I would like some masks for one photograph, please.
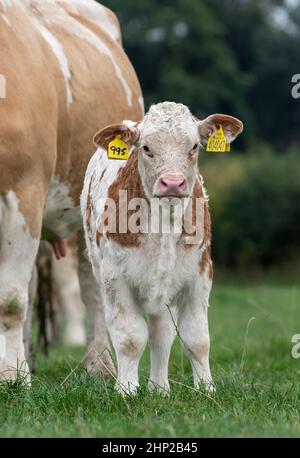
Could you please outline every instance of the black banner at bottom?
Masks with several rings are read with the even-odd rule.
[[[121,454],[128,457],[162,455],[183,455],[198,456],[203,455],[207,451],[210,455],[215,451],[227,452],[232,454],[237,453],[256,451],[262,451],[262,447],[266,446],[269,447],[272,439],[214,439],[194,438],[188,439],[152,438],[104,439],[106,438],[84,439],[48,439],[0,439],[0,447],[3,452],[6,447],[10,455],[14,452],[20,451],[22,453],[30,452],[33,458],[36,451],[39,457],[44,453],[48,454],[55,453],[66,453],[66,458],[72,454],[81,454],[87,458],[95,458]],[[287,453],[289,444],[292,448],[295,444],[295,440],[289,440],[275,439],[276,452],[280,452]]]

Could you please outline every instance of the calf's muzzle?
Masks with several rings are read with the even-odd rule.
[[[158,187],[158,197],[187,197],[187,181],[183,175],[172,174],[174,175],[162,175],[158,180],[157,189]]]

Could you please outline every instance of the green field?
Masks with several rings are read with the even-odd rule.
[[[220,285],[214,287],[210,311],[210,325],[212,341],[211,361],[212,371],[217,388],[216,394],[211,397],[202,392],[197,392],[193,389],[190,367],[177,342],[173,350],[170,368],[172,395],[168,398],[148,394],[145,388],[149,366],[148,351],[143,359],[141,369],[142,389],[135,398],[124,399],[114,393],[112,380],[105,384],[94,377],[88,377],[78,365],[84,351],[63,348],[52,350],[48,359],[39,355],[31,389],[23,389],[15,385],[0,385],[0,437],[91,437],[96,436],[117,437],[129,436],[204,437],[240,437],[267,436],[300,437],[300,361],[291,357],[291,339],[293,334],[300,334],[300,288],[295,286],[245,286],[235,287]]]

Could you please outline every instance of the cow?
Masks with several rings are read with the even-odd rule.
[[[103,309],[98,293],[98,287],[89,262],[86,256],[80,208],[80,198],[85,170],[94,150],[92,138],[96,130],[109,124],[119,122],[126,117],[139,121],[143,115],[143,100],[137,76],[123,49],[118,20],[110,10],[93,0],[0,0],[0,66],[1,82],[5,81],[5,90],[1,91],[0,106],[0,363],[0,380],[15,380],[20,374],[25,383],[30,383],[30,374],[24,352],[23,329],[26,319],[35,261],[41,237],[51,242],[59,256],[66,256],[66,239],[73,233],[78,232],[78,269],[82,299],[89,315],[88,342],[85,364],[90,372],[111,373],[113,365],[109,352],[109,343],[104,322]]]
[[[214,114],[203,120],[195,118],[184,104],[164,102],[152,106],[140,123],[126,120],[122,123],[108,126],[97,133],[94,140],[98,148],[88,165],[81,200],[84,229],[89,258],[103,298],[106,322],[117,358],[117,375],[116,390],[122,393],[135,394],[139,387],[138,366],[145,347],[149,339],[151,354],[151,368],[148,388],[163,393],[169,392],[168,361],[174,337],[178,334],[192,365],[194,383],[196,390],[203,383],[209,391],[214,390],[209,363],[209,351],[208,308],[213,272],[211,257],[211,227],[208,200],[203,181],[197,167],[199,145],[206,145],[210,137],[222,127],[228,145],[243,131],[242,121],[228,115]],[[112,160],[108,153],[111,147],[118,148],[115,143],[116,139],[123,142],[117,155],[126,154],[126,144],[130,151],[127,160]],[[158,222],[153,231],[149,221],[155,213]],[[190,225],[183,225],[185,216]],[[169,227],[162,224],[170,221]]]

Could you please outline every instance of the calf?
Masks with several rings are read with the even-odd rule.
[[[153,105],[140,123],[125,121],[121,124],[109,126],[96,134],[95,141],[98,147],[87,168],[81,202],[87,248],[93,270],[104,299],[106,321],[116,354],[118,369],[116,390],[134,394],[139,385],[138,368],[140,359],[149,338],[151,350],[150,390],[169,391],[168,372],[168,361],[174,337],[178,331],[183,347],[191,362],[195,388],[203,381],[209,390],[213,388],[209,364],[208,302],[212,283],[212,263],[210,255],[211,235],[208,202],[202,179],[197,167],[199,144],[204,145],[220,125],[223,129],[229,144],[242,132],[243,124],[239,120],[227,115],[215,114],[201,121],[195,118],[185,105],[168,102]],[[108,159],[107,150],[117,136],[130,146],[130,157],[125,161]],[[147,322],[142,312],[147,314]]]

